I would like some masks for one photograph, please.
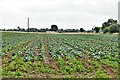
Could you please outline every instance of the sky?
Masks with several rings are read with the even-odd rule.
[[[118,4],[119,0],[0,0],[0,29],[4,29],[3,28],[7,29],[16,28],[19,26],[19,27],[27,29],[27,18],[30,18],[30,27],[33,28],[33,27],[36,28],[40,29],[43,28],[51,28],[51,25],[55,24],[56,25],[57,25],[59,29],[78,29],[83,28],[86,30],[90,30],[95,26],[101,27],[103,22],[107,21],[110,18],[112,18],[116,20],[118,19]]]

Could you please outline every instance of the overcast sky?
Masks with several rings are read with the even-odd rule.
[[[0,0],[0,28],[17,28],[17,26],[19,26],[26,29],[27,27],[27,19],[29,16],[30,20],[30,27],[39,28],[37,29],[44,28],[50,28],[52,24],[56,24],[60,30],[60,28],[66,29],[68,28],[71,29],[80,29],[81,27],[87,30],[91,29],[94,26],[102,26],[102,23],[106,21],[110,18],[116,19],[117,21],[118,15],[118,1],[120,0]]]

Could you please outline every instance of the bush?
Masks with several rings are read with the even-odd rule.
[[[103,33],[108,33],[110,31],[110,27],[105,27],[103,31]]]
[[[117,24],[114,24],[110,26],[110,33],[114,33],[119,32],[119,28]]]

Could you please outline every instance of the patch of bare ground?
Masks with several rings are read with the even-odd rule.
[[[119,76],[117,75],[118,73],[113,71],[111,67],[106,65],[101,65],[102,70],[104,71],[105,70],[107,74],[108,75],[109,75],[113,78]]]
[[[2,66],[2,58],[0,56],[0,66]]]
[[[50,69],[54,69],[57,70],[58,68],[58,66],[56,62],[50,55],[48,51],[48,41],[46,37],[45,42],[45,50],[46,48],[45,56],[45,60],[44,64],[47,65],[49,65]]]
[[[93,60],[90,58],[81,58],[77,57],[76,59],[81,61],[86,70],[88,70],[89,73],[89,77],[88,75],[89,78],[93,78],[94,75],[97,70],[98,69],[96,65],[92,64],[89,64],[88,60]],[[90,70],[90,66],[94,68],[94,70],[90,71],[89,70]],[[86,76],[86,73],[83,75]]]
[[[61,74],[50,74],[46,73],[43,73],[39,74],[34,74],[30,75],[30,77],[35,78],[68,78],[70,77],[75,78],[80,78],[84,77],[80,74],[69,74],[65,75]]]
[[[78,32],[74,33],[76,32],[67,32],[65,33],[58,33],[61,34],[96,34],[94,33],[90,33]]]
[[[76,58],[81,61],[82,61],[83,66],[87,69],[89,70],[89,66],[92,66],[94,69],[90,74],[88,77],[91,78],[93,78],[96,71],[97,71],[98,67],[94,64],[89,64],[88,60],[94,60],[90,58]],[[109,66],[101,64],[100,64],[101,66],[101,70],[107,72],[105,73],[113,78],[115,78],[119,75],[117,75],[118,73],[113,71],[113,69]],[[97,63],[99,63],[98,61]]]

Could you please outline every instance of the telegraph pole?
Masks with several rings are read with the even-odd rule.
[[[28,19],[27,25],[28,27],[28,34],[29,32],[29,17]]]

